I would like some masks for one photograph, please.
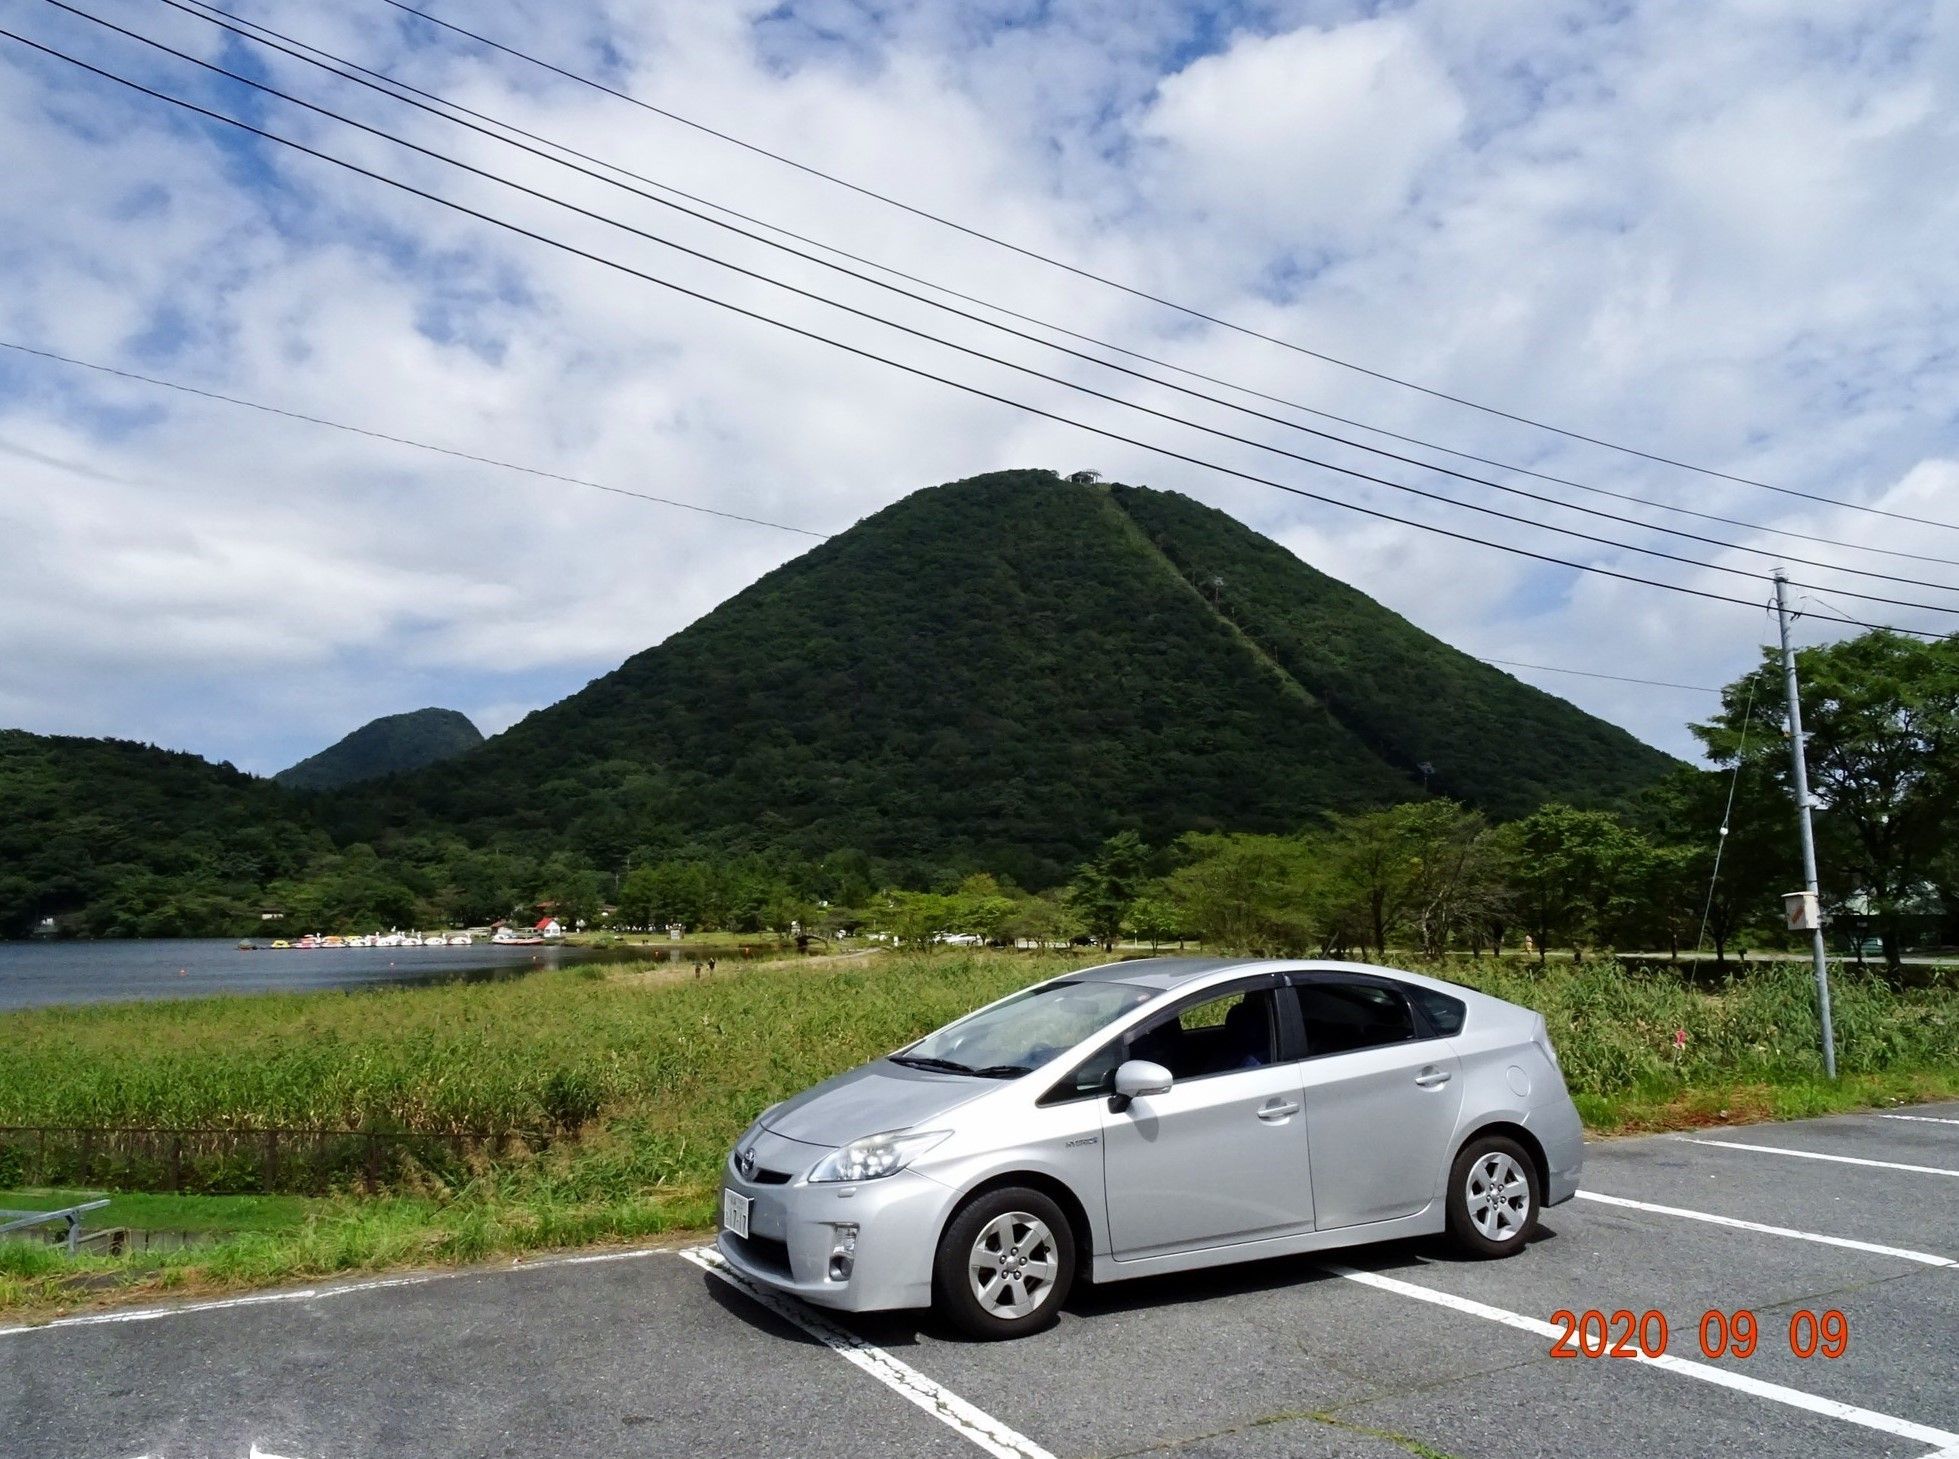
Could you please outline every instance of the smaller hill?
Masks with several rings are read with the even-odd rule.
[[[272,776],[273,780],[290,789],[327,790],[417,769],[460,755],[484,743],[483,735],[465,715],[450,709],[429,708],[378,718],[356,730],[332,746]]]
[[[280,789],[226,765],[129,741],[36,735],[0,729],[0,938],[27,936],[52,916],[68,935],[111,936],[217,935],[255,921],[264,883],[296,873],[330,845]]]

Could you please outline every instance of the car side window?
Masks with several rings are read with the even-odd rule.
[[[1129,1037],[1126,1057],[1160,1064],[1178,1082],[1268,1066],[1277,1061],[1277,1025],[1275,997],[1269,988],[1239,988],[1190,1004],[1149,1024]]]
[[[1438,991],[1411,985],[1404,985],[1404,991],[1418,1005],[1437,1036],[1452,1037],[1462,1032],[1467,1007],[1463,1001]]]
[[[1359,981],[1317,980],[1294,986],[1304,1024],[1308,1057],[1353,1051],[1413,1040],[1417,1035],[1409,1005],[1397,990],[1379,984]]]
[[[1046,1105],[1075,1101],[1112,1093],[1114,1072],[1123,1057],[1124,1041],[1117,1039],[1097,1050],[1042,1096],[1040,1103]]]

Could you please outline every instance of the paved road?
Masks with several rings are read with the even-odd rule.
[[[766,1456],[1044,1459],[1141,1454],[1197,1459],[1724,1455],[1959,1456],[1959,1103],[1905,1111],[1602,1143],[1589,1152],[1585,1197],[1548,1214],[1543,1235],[1521,1258],[1488,1264],[1458,1262],[1432,1242],[1359,1249],[1331,1266],[1297,1258],[1078,1293],[1057,1330],[1022,1343],[974,1346],[912,1316],[836,1321],[790,1303],[765,1306],[682,1251],[643,1252],[363,1283],[0,1332],[0,1455],[8,1459],[397,1459],[460,1456]],[[1548,1357],[1556,1309],[1663,1311],[1672,1333],[1664,1362]],[[1705,1360],[1696,1338],[1704,1311],[1753,1311],[1761,1334],[1752,1358]],[[1843,1312],[1849,1348],[1838,1360],[1790,1353],[1792,1313]]]

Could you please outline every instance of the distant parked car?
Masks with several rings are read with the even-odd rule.
[[[720,1252],[754,1282],[850,1312],[934,1306],[973,1337],[1018,1337],[1053,1322],[1078,1273],[1100,1282],[1445,1231],[1471,1256],[1506,1257],[1523,1250],[1543,1208],[1574,1196],[1584,1157],[1580,1125],[1542,1019],[1532,1011],[1431,978],[1382,967],[1324,962],[1163,958],[1115,964],[1062,976],[995,1002],[886,1057],[831,1079],[763,1112],[736,1143],[724,1168]]]

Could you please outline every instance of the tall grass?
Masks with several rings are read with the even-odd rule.
[[[39,1010],[0,1015],[0,1124],[349,1127],[427,1132],[576,1126],[580,1137],[460,1182],[378,1197],[309,1202],[296,1225],[148,1262],[145,1282],[218,1285],[625,1237],[708,1223],[717,1171],[728,1145],[760,1108],[1022,985],[1083,964],[1081,957],[946,954],[819,967],[757,967],[696,982],[561,969],[506,982]],[[1665,972],[1627,972],[1611,963],[1452,961],[1434,971],[1543,1012],[1579,1107],[1595,1130],[1651,1127],[1728,1115],[1809,1113],[1877,1099],[1959,1094],[1959,992],[1948,986],[1897,992],[1875,978],[1839,973],[1834,986],[1842,1082],[1822,1082],[1813,986],[1801,965],[1756,966],[1720,990],[1698,989]],[[0,1308],[47,1302],[60,1281],[29,1248],[0,1246]]]
[[[1898,991],[1873,972],[1833,969],[1831,987],[1842,1097],[1831,1097],[1825,1084],[1815,983],[1809,965],[1792,962],[1756,964],[1719,987],[1701,987],[1663,969],[1629,970],[1614,964],[1493,960],[1438,966],[1431,971],[1542,1012],[1557,1049],[1568,1086],[1589,1126],[1602,1131],[1692,1122],[1696,1113],[1765,1116],[1812,1112],[1856,1103],[1856,1094],[1921,1093],[1939,1092],[1959,1085],[1959,990],[1948,984]]]
[[[631,1179],[649,1185],[708,1168],[709,1144],[731,1138],[764,1106],[832,1073],[899,1045],[979,1003],[1082,962],[1080,958],[939,956],[840,969],[759,969],[697,982],[662,983],[560,970],[504,982],[39,1010],[0,1016],[0,1125],[353,1128],[438,1133],[490,1129],[583,1129],[580,1154],[633,1144]]]
[[[788,965],[671,984],[558,970],[504,982],[37,1010],[0,1016],[0,1124],[355,1128],[436,1133],[488,1129],[579,1128],[632,1134],[649,1180],[705,1171],[717,1152],[692,1147],[733,1136],[761,1106],[896,1046],[986,1000],[1082,963],[1082,958],[941,954],[822,969]],[[1456,961],[1433,970],[1544,1014],[1573,1092],[1602,1102],[1638,1090],[1808,1077],[1822,1073],[1814,987],[1801,964],[1758,965],[1718,990],[1699,989],[1664,971],[1628,972],[1609,962]],[[1841,971],[1832,981],[1841,1069],[1860,1074],[1959,1063],[1959,992],[1949,987],[1896,992],[1874,976]]]

